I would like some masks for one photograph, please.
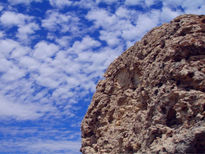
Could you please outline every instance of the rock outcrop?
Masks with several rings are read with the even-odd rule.
[[[141,41],[137,42],[120,56],[110,65],[105,74],[105,79],[99,82],[91,103],[83,120],[81,128],[82,132],[82,143],[81,152],[85,154],[116,154],[147,153],[205,153],[205,15],[183,15],[176,18],[168,24],[164,24],[161,26],[153,29],[144,36]]]

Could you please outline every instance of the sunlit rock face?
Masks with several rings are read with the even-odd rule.
[[[100,154],[107,153],[111,154],[152,153],[205,153],[205,15],[183,15],[176,18],[168,24],[164,24],[153,29],[143,37],[141,41],[137,42],[120,56],[110,65],[105,74],[105,79],[99,82],[91,103],[87,112],[82,122],[81,131],[82,129],[82,143],[81,152],[85,154]]]

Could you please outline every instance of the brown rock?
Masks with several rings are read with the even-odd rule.
[[[136,153],[205,153],[205,15],[183,15],[176,18],[168,24],[163,24],[162,26],[155,28],[145,35],[142,40],[138,42],[127,50],[110,65],[105,74],[105,79],[98,83],[96,92],[85,116],[82,122],[82,146],[81,151],[85,154],[101,154],[105,153],[114,154],[125,153],[123,154]]]

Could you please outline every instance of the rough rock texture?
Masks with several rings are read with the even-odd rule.
[[[96,92],[82,123],[82,144],[81,151],[85,154],[100,154],[107,153],[111,154],[152,153],[205,153],[205,16],[189,15],[183,15],[176,18],[168,24],[163,24],[162,26],[155,28],[145,35],[142,40],[137,43],[126,51],[110,65],[105,74],[105,79],[98,83]]]

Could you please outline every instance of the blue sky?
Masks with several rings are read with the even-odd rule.
[[[74,0],[1,0],[0,5],[0,110],[0,154],[5,153],[66,153],[75,154],[79,153],[81,143],[80,132],[80,123],[88,107],[95,89],[96,84],[98,80],[103,78],[103,73],[110,63],[126,49],[142,38],[143,35],[154,27],[169,21],[178,15],[186,13],[205,14],[205,4],[204,0]]]

